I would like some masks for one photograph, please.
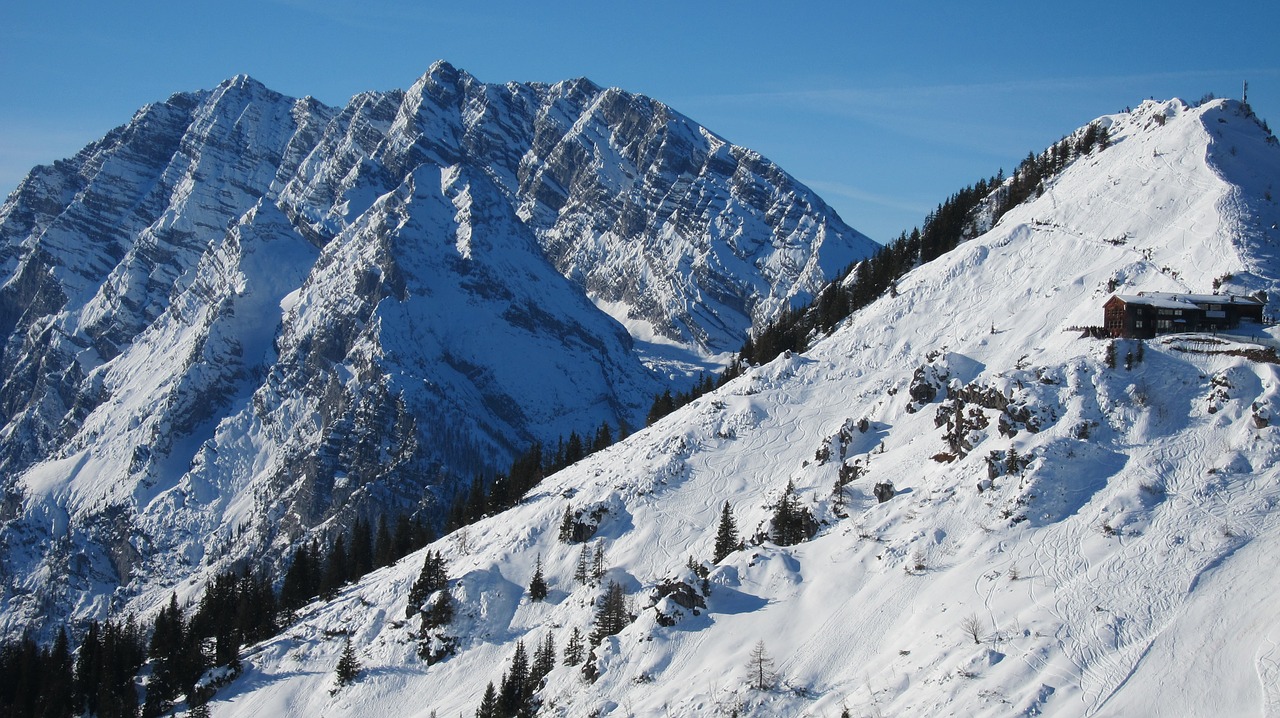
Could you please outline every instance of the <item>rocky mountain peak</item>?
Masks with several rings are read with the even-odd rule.
[[[235,563],[270,561],[306,537],[336,533],[357,516],[415,514],[435,522],[475,476],[490,477],[532,444],[641,426],[652,397],[670,385],[679,388],[742,342],[750,329],[822,286],[822,271],[867,254],[874,247],[783,171],[650,99],[576,80],[552,85],[486,84],[441,61],[408,90],[361,93],[340,109],[279,95],[246,76],[149,106],[69,160],[37,169],[0,209],[0,330],[4,331],[0,393],[0,464],[5,500],[0,536],[11,547],[0,597],[7,627],[50,619],[49,604],[84,619],[127,604],[145,605],[152,590]],[[84,571],[63,571],[54,539],[74,547]]]

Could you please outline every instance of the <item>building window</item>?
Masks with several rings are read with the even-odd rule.
[[[1143,329],[1144,322],[1141,320],[1137,320],[1135,323],[1135,328],[1139,329]]]

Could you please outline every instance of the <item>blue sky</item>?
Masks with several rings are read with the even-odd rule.
[[[580,76],[657,98],[736,143],[756,149],[819,192],[852,225],[882,242],[911,227],[954,190],[1015,163],[1092,119],[1153,97],[1195,100],[1207,92],[1237,98],[1246,79],[1254,109],[1271,123],[1280,122],[1280,3],[1248,0],[1083,3],[902,1],[897,3],[659,2],[636,3],[428,2],[301,0],[105,3],[2,0],[0,27],[0,194],[8,194],[31,166],[67,156],[129,118],[138,107],[179,91],[209,88],[237,73],[248,73],[278,91],[340,105],[358,91],[406,88],[437,59],[444,59],[487,82],[553,81]]]

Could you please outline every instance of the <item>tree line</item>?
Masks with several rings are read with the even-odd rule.
[[[219,685],[240,672],[239,653],[242,647],[270,638],[291,622],[295,611],[312,600],[334,595],[339,588],[426,545],[434,536],[426,524],[402,515],[391,530],[381,518],[375,531],[363,518],[326,548],[317,540],[296,549],[278,589],[269,571],[225,571],[212,578],[197,604],[183,608],[174,594],[148,625],[131,615],[115,620],[90,622],[79,637],[79,649],[74,651],[66,627],[59,630],[52,647],[43,647],[30,635],[0,646],[0,714],[17,718],[68,718],[86,714],[104,718],[132,718],[168,715],[182,698],[192,710],[203,707]]]
[[[208,583],[199,604],[184,611],[174,595],[150,625],[140,625],[132,615],[116,621],[91,622],[80,636],[78,650],[64,627],[52,646],[42,646],[31,635],[0,645],[0,714],[13,717],[58,718],[89,714],[105,718],[165,715],[183,696],[191,709],[199,708],[212,697],[216,683],[200,683],[211,668],[224,668],[223,681],[234,677],[240,670],[238,655],[241,647],[272,637],[291,622],[294,612],[315,599],[331,599],[342,587],[429,544],[436,537],[429,523],[402,513],[390,527],[382,516],[375,526],[361,517],[328,543],[316,538],[295,548],[281,576],[264,567],[257,571],[224,571]],[[510,507],[543,478],[611,444],[627,432],[624,425],[615,432],[606,421],[584,436],[574,432],[558,441],[554,451],[545,452],[538,442],[513,460],[508,470],[487,483],[481,476],[454,499],[443,525],[451,531]],[[423,610],[424,634],[451,621],[452,605],[446,589],[437,602]],[[419,653],[426,659],[440,660],[438,644],[424,641]],[[431,591],[440,589],[439,574],[431,581]]]
[[[742,374],[746,368],[767,363],[787,351],[798,353],[805,351],[814,337],[831,333],[842,320],[887,294],[896,295],[896,284],[907,272],[954,249],[957,245],[982,233],[987,225],[993,226],[1005,213],[1045,190],[1045,183],[1081,156],[1106,149],[1111,141],[1107,127],[1093,122],[1078,133],[1062,139],[1040,154],[1029,153],[1008,179],[1001,170],[989,179],[983,179],[954,193],[927,215],[922,225],[900,235],[869,258],[848,266],[807,305],[788,310],[747,339],[728,367],[715,380],[704,376],[689,391],[673,394],[668,390],[654,399],[647,418],[650,425],[679,408]],[[988,222],[980,221],[981,210],[989,214]]]
[[[489,482],[482,475],[474,478],[467,491],[458,493],[451,503],[444,525],[446,532],[451,532],[516,505],[527,493],[543,479],[624,438],[629,431],[624,422],[616,431],[604,420],[593,432],[582,435],[573,430],[567,438],[560,438],[554,451],[547,451],[540,442],[536,442],[528,449],[514,459],[506,472],[499,473]]]

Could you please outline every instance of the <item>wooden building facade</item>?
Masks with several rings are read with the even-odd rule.
[[[1224,331],[1237,328],[1242,322],[1263,323],[1264,302],[1254,297],[1234,295],[1204,295],[1155,292],[1141,292],[1136,295],[1114,295],[1104,305],[1104,326],[1109,336],[1128,338],[1151,338],[1159,334],[1179,332]]]

